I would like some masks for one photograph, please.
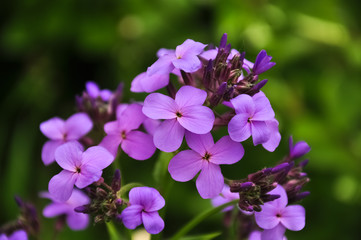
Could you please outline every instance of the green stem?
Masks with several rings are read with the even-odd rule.
[[[118,240],[122,239],[121,235],[119,233],[113,223],[114,222],[106,222],[106,226],[109,234],[109,239],[112,240]]]
[[[221,211],[226,207],[237,203],[239,200],[237,199],[224,204],[214,208],[208,210],[200,214],[194,218],[179,230],[174,236],[169,239],[171,240],[177,240],[184,236],[186,234],[201,222],[207,218]]]

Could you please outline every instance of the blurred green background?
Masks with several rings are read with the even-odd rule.
[[[41,148],[46,139],[39,131],[39,123],[54,116],[66,118],[74,112],[74,95],[82,93],[86,81],[94,80],[103,88],[115,89],[120,81],[125,83],[124,100],[142,100],[147,95],[129,93],[130,81],[156,60],[156,51],[160,48],[174,48],[188,38],[205,43],[218,43],[222,34],[227,33],[232,47],[247,52],[246,57],[253,62],[260,49],[266,49],[277,65],[261,77],[270,79],[263,90],[269,98],[280,123],[280,130],[283,137],[279,148],[272,154],[258,146],[254,148],[250,140],[244,143],[246,153],[244,159],[235,165],[222,167],[225,176],[232,179],[243,178],[249,173],[265,166],[272,166],[287,153],[287,137],[292,134],[296,141],[305,140],[313,148],[308,155],[310,162],[306,169],[312,180],[306,187],[312,194],[302,202],[306,209],[306,228],[300,232],[287,231],[287,239],[360,239],[359,230],[361,226],[361,80],[361,23],[359,13],[360,1],[314,0],[293,1],[281,0],[224,1],[208,0],[68,0],[56,1],[34,0],[14,0],[0,2],[0,72],[1,76],[0,161],[0,225],[17,217],[18,210],[13,199],[14,194],[34,203],[40,212],[49,201],[38,198],[38,192],[46,190],[49,179],[61,169],[57,166],[45,167],[40,160]],[[192,181],[185,183],[174,183],[167,205],[165,236],[169,236],[195,215],[211,207],[209,201],[201,199]],[[141,162],[124,157],[121,162],[125,181],[140,181],[149,186],[155,186],[152,175],[155,159]],[[98,225],[81,232],[73,232],[67,229],[59,235],[57,239],[107,239],[104,225]],[[222,216],[218,215],[202,223],[192,234],[222,231]],[[41,239],[50,239],[55,220],[42,218]]]

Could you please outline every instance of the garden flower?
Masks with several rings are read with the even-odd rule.
[[[99,145],[105,148],[112,153],[114,157],[117,155],[118,149],[120,144],[123,151],[133,158],[137,160],[144,160],[150,158],[154,153],[156,149],[153,143],[153,139],[151,135],[135,130],[146,120],[146,116],[142,112],[142,105],[135,103],[128,105],[120,105],[117,110],[117,121],[107,122],[104,127],[104,131],[108,134],[103,139]]]
[[[48,186],[49,192],[55,200],[64,202],[69,199],[72,193],[74,185],[79,188],[83,188],[100,179],[103,169],[110,165],[114,159],[113,155],[104,148],[99,146],[90,147],[84,153],[82,145],[75,141],[60,146],[55,153],[55,160],[63,170],[51,179]]]
[[[268,56],[265,50],[261,50],[259,54],[257,55],[256,60],[253,67],[253,73],[256,75],[258,75],[268,70],[273,67],[276,63],[272,62],[270,62],[272,58],[271,56]]]
[[[235,193],[230,191],[230,187],[229,186],[225,184],[223,187],[221,194],[211,199],[212,205],[216,207],[224,204],[233,200],[239,199],[239,193]],[[223,209],[224,212],[233,210],[233,206],[229,206]]]
[[[210,132],[213,126],[214,120],[215,118],[212,110],[202,105],[206,99],[207,93],[204,91],[191,86],[182,86],[176,94],[175,99],[169,97],[159,93],[153,93],[147,96],[144,102],[143,113],[150,118],[155,119],[165,119],[155,131],[153,140],[156,147],[165,152],[171,152],[177,150],[181,145],[185,131],[185,129],[196,134],[204,134]]]
[[[45,143],[42,149],[42,160],[45,165],[51,164],[54,160],[54,155],[57,148],[66,142],[80,139],[88,133],[92,129],[93,125],[91,120],[86,113],[76,113],[70,117],[65,121],[57,117],[52,118],[40,124],[40,129],[43,134],[50,139],[50,140]]]
[[[1,234],[0,236],[0,240],[27,240],[28,238],[28,237],[25,231],[23,230],[18,230],[14,232],[9,236],[4,235],[6,234]]]
[[[98,85],[94,82],[90,81],[86,83],[86,91],[91,98],[95,99],[99,97],[104,101],[109,101],[112,95],[112,92],[109,90],[108,89],[100,90]]]
[[[249,236],[248,240],[263,240],[262,236],[262,232],[256,230],[256,231],[251,232]],[[287,240],[287,239],[285,236],[281,239],[283,240]]]
[[[129,206],[123,210],[120,217],[125,227],[129,229],[134,229],[143,223],[144,226],[147,232],[151,234],[157,234],[161,232],[164,227],[164,223],[163,219],[159,216],[158,211],[164,207],[165,203],[164,199],[156,189],[148,187],[136,187],[131,189],[129,193],[129,200],[130,206]]]
[[[200,135],[187,132],[186,135],[186,140],[189,147],[193,150],[187,150],[179,152],[176,156],[172,158],[168,166],[168,170],[172,178],[177,181],[184,182],[191,180],[200,170],[200,173],[197,179],[196,184],[197,189],[202,198],[212,198],[221,193],[224,185],[224,179],[219,164],[233,164],[239,161],[244,156],[244,150],[241,144],[231,140],[229,136],[224,136],[216,143],[214,143],[211,133]]]
[[[298,231],[303,229],[305,225],[305,209],[300,205],[293,205],[287,206],[288,202],[287,194],[282,186],[278,185],[275,189],[268,193],[272,194],[276,194],[280,195],[280,198],[270,202],[265,203],[262,208],[262,212],[255,212],[255,218],[257,225],[265,230],[262,233],[262,240],[282,240],[286,229],[294,231]]]
[[[143,72],[135,77],[132,82],[131,85],[131,91],[134,92],[145,92],[149,93],[155,91],[164,87],[168,85],[169,81],[169,73],[163,74],[158,74],[148,75],[147,72]]]
[[[47,193],[42,193],[41,196],[49,199],[53,201],[53,202],[45,207],[43,211],[43,215],[48,218],[50,218],[62,215],[66,215],[66,220],[69,227],[73,230],[81,230],[85,229],[88,225],[89,221],[89,214],[79,213],[74,211],[75,208],[90,203],[88,196],[81,191],[76,189],[74,189],[69,199],[65,202],[60,202],[53,198],[51,194]]]
[[[291,135],[289,138],[289,150],[290,148],[289,157],[291,159],[296,159],[303,156],[304,155],[308,153],[311,149],[309,145],[304,141],[300,141],[293,145],[293,139]]]
[[[265,144],[265,148],[268,150],[274,150],[278,146],[280,138],[278,134],[278,125],[274,118],[275,115],[269,101],[262,91],[252,97],[245,94],[240,95],[235,98],[231,99],[231,102],[234,107],[236,114],[230,121],[228,125],[228,131],[232,140],[240,142],[246,140],[252,135],[254,145]]]

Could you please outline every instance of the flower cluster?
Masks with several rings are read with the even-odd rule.
[[[214,206],[235,203],[222,210],[226,212],[231,211],[238,200],[239,213],[247,217],[242,218],[242,237],[258,236],[262,239],[282,239],[286,229],[297,231],[305,226],[305,210],[299,205],[286,206],[307,196],[310,192],[302,192],[302,188],[309,180],[303,169],[308,161],[294,162],[310,150],[306,142],[293,143],[290,138],[290,153],[275,167],[265,168],[240,179],[230,180],[222,175],[221,164],[232,165],[239,162],[247,152],[241,144],[251,137],[255,146],[260,144],[268,151],[273,152],[280,143],[279,123],[269,100],[261,90],[269,80],[261,78],[261,74],[272,68],[275,64],[265,50],[261,50],[253,63],[245,58],[245,52],[241,53],[227,45],[227,35],[224,34],[218,47],[213,47],[188,39],[174,49],[160,49],[157,54],[158,58],[147,70],[134,78],[131,85],[131,91],[149,93],[143,102],[121,103],[122,91],[122,83],[115,92],[108,90],[102,90],[93,82],[88,82],[82,95],[75,98],[79,112],[64,120],[56,116],[40,124],[40,130],[49,140],[43,145],[42,158],[44,164],[48,165],[55,161],[59,166],[60,172],[51,178],[48,185],[48,191],[40,195],[52,201],[43,211],[44,217],[57,217],[74,230],[86,229],[92,215],[95,223],[119,221],[128,229],[134,229],[142,224],[149,234],[160,234],[166,225],[159,211],[166,205],[166,199],[162,196],[164,189],[157,189],[139,184],[121,182],[121,170],[116,170],[111,184],[107,184],[107,176],[103,176],[103,171],[110,166],[115,166],[118,161],[125,161],[119,157],[121,152],[136,160],[146,160],[152,158],[157,150],[173,153],[167,167],[170,177],[176,181],[185,182],[196,178],[196,188],[201,198],[212,199]],[[22,232],[15,232],[10,236],[0,235],[1,239],[15,239],[14,235],[23,234]],[[156,92],[164,87],[168,94]]]

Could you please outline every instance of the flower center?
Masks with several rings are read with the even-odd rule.
[[[207,151],[204,156],[203,155],[202,159],[209,161],[209,160],[211,156],[211,153],[210,155]]]
[[[277,218],[280,218],[281,216],[280,212],[279,214],[278,212],[276,215]]]
[[[180,118],[183,116],[178,110],[176,113],[176,115],[179,119]]]
[[[126,131],[124,129],[121,133],[121,135],[122,139],[126,139]]]
[[[76,167],[76,173],[79,173],[77,174],[81,173],[81,168],[80,167]]]

